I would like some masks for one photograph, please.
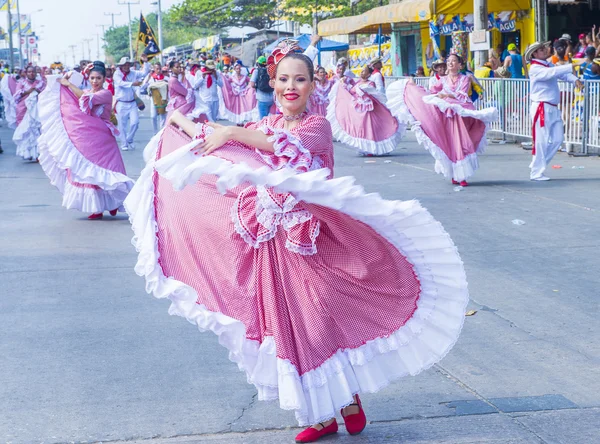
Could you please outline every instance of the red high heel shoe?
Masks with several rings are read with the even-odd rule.
[[[115,210],[110,210],[109,213],[111,216],[116,216],[118,211],[118,209],[113,209]]]
[[[88,216],[88,220],[96,220],[104,218],[102,213],[94,213]]]
[[[469,186],[468,185],[467,181],[465,180],[464,180],[460,182],[460,186],[465,187]]]
[[[459,182],[453,179],[452,180],[452,184],[455,185],[459,185]]]
[[[356,435],[362,432],[366,426],[367,422],[365,414],[358,393],[355,398],[357,402],[349,405],[348,407],[353,406],[359,406],[359,412],[355,414],[344,416],[342,408],[341,414],[344,419],[346,429],[350,435]]]
[[[333,434],[338,432],[338,425],[336,420],[334,419],[332,423],[326,427],[321,423],[318,424],[322,426],[322,429],[318,430],[310,427],[301,432],[296,436],[295,441],[297,443],[309,443],[314,442],[318,440],[322,437],[328,435]]]

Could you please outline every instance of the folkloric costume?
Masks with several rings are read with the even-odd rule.
[[[143,70],[135,70],[131,69],[126,75],[121,68],[125,63],[131,63],[128,57],[122,57],[113,76],[114,81],[116,105],[115,105],[122,148],[123,150],[134,149],[134,138],[139,125],[139,114],[134,91],[133,83],[139,81],[143,80],[150,70],[150,64],[146,62]]]
[[[53,79],[47,90],[40,98],[40,114],[42,121],[42,135],[39,140],[40,144],[40,164],[53,185],[57,187],[63,195],[62,205],[68,209],[75,209],[83,212],[98,213],[120,209],[125,198],[133,186],[133,181],[127,176],[116,139],[117,130],[110,121],[112,102],[112,95],[107,89],[102,89],[95,93],[90,90],[84,91],[84,95],[79,99],[71,90]]]
[[[148,292],[172,302],[169,312],[186,318],[202,331],[213,331],[258,392],[259,400],[277,400],[283,409],[294,410],[301,426],[333,418],[339,409],[352,403],[354,393],[377,391],[399,377],[416,374],[438,362],[454,346],[462,327],[468,295],[466,278],[458,252],[442,226],[416,201],[387,201],[375,194],[368,194],[349,177],[332,179],[333,145],[330,125],[322,115],[306,114],[292,130],[286,130],[284,115],[269,116],[246,127],[266,133],[273,143],[273,154],[232,140],[209,156],[195,156],[190,150],[213,130],[200,123],[195,141],[170,126],[145,149],[150,159],[125,203],[135,234],[134,243],[139,253],[136,272],[146,278]]]
[[[169,90],[169,101],[167,105],[167,120],[175,110],[179,110],[182,114],[187,115],[194,110],[195,102],[194,90],[193,89],[186,78],[185,73],[179,76],[173,75],[169,78],[168,86]]]
[[[14,97],[17,87],[17,81],[14,75],[6,74],[2,79],[0,83],[0,92],[4,100],[5,106],[5,117],[9,128],[15,129],[17,125],[17,116],[16,105]]]
[[[402,138],[406,129],[406,125],[400,122],[390,111],[386,106],[386,97],[377,91],[372,81],[359,81],[355,84],[349,77],[337,82],[330,94],[331,101],[328,107],[327,118],[331,124],[334,137],[344,143],[357,149],[360,154],[381,155],[387,154],[395,149]]]
[[[435,171],[456,181],[462,182],[472,175],[478,167],[477,155],[483,152],[486,142],[487,125],[499,118],[496,108],[476,110],[469,96],[471,81],[467,75],[459,74],[455,82],[448,76],[440,77],[439,81],[432,86],[431,93],[411,82],[405,81],[396,81],[388,87],[389,100],[388,105],[394,114],[404,123],[410,126],[418,141],[431,153],[435,160]],[[437,94],[449,94],[455,98],[440,98]]]
[[[219,116],[219,101],[218,86],[223,86],[223,76],[217,71],[215,71],[215,63],[207,60],[206,67],[197,71],[192,86],[197,92],[197,98],[201,103],[196,102],[196,107],[192,114],[195,117],[199,117],[202,112],[206,114],[209,121],[213,122],[217,120]]]
[[[373,68],[373,71],[369,78],[369,81],[373,82],[377,91],[381,94],[386,95],[385,84],[385,80],[380,70]],[[371,61],[370,65],[372,66],[381,61],[379,57]]]
[[[220,98],[220,105],[219,112],[222,117],[234,123],[239,124],[244,122],[257,120],[258,116],[257,102],[255,89],[249,87],[250,77],[240,74],[239,77],[234,73],[230,76],[223,76]]]
[[[570,63],[556,67],[544,60],[532,59],[533,53],[547,44],[536,42],[528,47],[525,54],[526,61],[530,61],[529,76],[530,80],[530,96],[531,100],[530,113],[532,117],[533,157],[530,167],[530,180],[549,180],[543,173],[560,147],[564,139],[564,126],[558,106],[560,98],[558,80],[574,83],[578,79],[573,73],[573,67]]]
[[[335,82],[329,79],[325,79],[325,84],[315,79],[315,88],[309,100],[308,108],[312,113],[319,114],[323,116],[327,116],[327,108],[330,102],[329,95],[333,86]]]
[[[38,109],[38,95],[45,89],[47,81],[45,77],[31,81],[26,76],[18,82],[14,96],[14,100],[16,104],[16,118],[17,126],[13,136],[13,141],[16,145],[16,154],[26,160],[36,160],[39,156],[37,140],[41,133],[41,124]],[[34,87],[34,91],[27,95],[25,93]]]

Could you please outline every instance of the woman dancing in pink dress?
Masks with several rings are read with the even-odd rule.
[[[347,77],[342,77],[333,88],[330,95],[331,100],[327,112],[327,117],[331,124],[334,138],[348,145],[357,149],[360,155],[378,156],[387,154],[395,149],[403,136],[406,126],[395,117],[386,106],[386,96],[376,90],[375,85],[369,78],[373,69],[365,66],[359,80],[355,82]]]
[[[231,75],[227,75],[223,76],[223,84],[221,90],[220,115],[233,123],[239,124],[250,121],[256,120],[258,117],[257,103],[255,89],[249,87],[250,78],[241,72],[242,66],[239,64],[235,64]]]
[[[327,77],[327,73],[324,67],[319,67],[316,72],[315,77],[315,88],[310,97],[308,108],[311,112],[325,116],[327,115],[327,108],[330,102],[329,95],[335,82]]]
[[[435,160],[435,171],[451,179],[453,184],[467,186],[467,179],[473,175],[478,166],[477,155],[483,152],[486,142],[486,134],[488,125],[499,117],[496,108],[476,110],[470,98],[471,81],[469,77],[459,72],[462,64],[462,58],[452,53],[447,59],[447,73],[430,87],[430,93],[412,82],[400,81],[391,84],[387,91],[390,100],[388,104],[393,113],[403,122],[411,127],[419,142],[431,153]]]
[[[102,219],[104,211],[108,211],[114,217],[119,210],[123,211],[122,203],[133,186],[133,180],[127,176],[116,138],[118,132],[110,121],[112,104],[112,93],[103,88],[106,73],[104,63],[94,62],[89,73],[90,90],[81,90],[74,84],[81,84],[81,75],[76,73],[67,78],[55,79],[40,99],[40,115],[42,122],[42,134],[39,140],[40,148],[40,164],[53,185],[64,195],[62,203],[65,208],[93,213],[87,219]],[[74,80],[75,75],[80,79]]]
[[[41,125],[38,107],[38,98],[41,92],[46,88],[47,82],[46,78],[40,69],[40,78],[34,66],[28,66],[25,72],[25,77],[19,80],[14,96],[14,100],[16,105],[16,128],[12,138],[16,146],[16,155],[21,157],[25,160],[37,161],[39,156],[38,138],[40,137]]]
[[[296,442],[307,443],[337,432],[336,412],[341,412],[348,433],[359,434],[367,424],[358,393],[377,391],[399,377],[416,374],[438,362],[455,344],[463,323],[468,294],[462,262],[450,238],[439,223],[416,201],[387,201],[375,194],[368,194],[349,177],[332,179],[333,145],[330,124],[323,116],[307,112],[307,103],[314,88],[312,61],[288,46],[276,49],[269,71],[282,114],[272,115],[244,127],[195,124],[176,111],[160,139],[147,148],[155,152],[125,203],[135,235],[134,244],[139,253],[136,271],[146,278],[146,288],[158,298],[171,299],[170,313],[185,317],[204,331],[214,331],[229,355],[256,388],[260,400],[278,400],[281,408],[295,411],[299,425],[312,425],[297,435]]]
[[[171,61],[169,64],[171,75],[168,82],[169,97],[169,101],[167,105],[167,121],[175,110],[179,110],[182,114],[187,115],[193,111],[195,104],[195,98],[194,91],[186,78],[183,67],[179,61]]]

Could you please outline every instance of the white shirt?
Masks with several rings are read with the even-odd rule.
[[[218,91],[218,86],[223,86],[223,81],[221,72],[216,71],[211,74],[213,79],[212,84],[208,89],[207,82],[208,75],[204,76],[200,68],[198,70],[193,80],[192,87],[198,91],[198,95],[201,100],[206,103],[209,102],[214,102],[219,100]]]
[[[120,68],[117,68],[113,76],[115,92],[115,100],[123,102],[131,102],[135,100],[133,82],[140,81],[150,72],[151,67],[150,63],[146,62],[143,70],[130,70],[130,71],[125,78]]]
[[[558,105],[560,100],[560,93],[558,80],[567,81],[573,83],[578,79],[573,73],[573,66],[570,64],[555,66],[546,61],[534,59],[536,63],[532,63],[529,68],[530,88],[530,97],[532,102],[546,102],[554,105]]]
[[[379,72],[374,72],[369,78],[369,80],[373,82],[378,92],[385,94],[385,87],[382,74]]]

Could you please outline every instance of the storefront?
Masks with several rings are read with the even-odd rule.
[[[459,30],[473,30],[473,2],[461,0],[402,0],[401,2],[375,8],[360,15],[327,20],[319,23],[319,35],[326,36],[341,34],[376,34],[380,28],[382,33],[391,36],[390,64],[393,75],[408,75],[414,73],[418,66],[428,67],[440,51],[449,51],[451,47],[451,32]],[[501,43],[505,45],[515,42],[522,52],[526,46],[535,40],[534,14],[529,0],[488,0],[488,10],[490,18],[489,28],[492,35],[492,48]]]

